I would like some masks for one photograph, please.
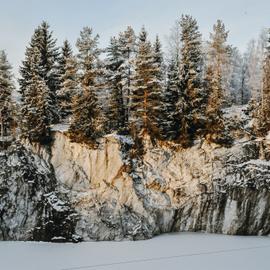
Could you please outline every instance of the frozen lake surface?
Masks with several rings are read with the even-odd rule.
[[[0,270],[73,270],[86,269],[122,270],[127,269],[131,270],[140,269],[168,270],[172,269],[183,270],[270,270],[270,237],[262,237],[230,236],[196,233],[175,233],[162,235],[150,240],[131,242],[127,241],[121,242],[87,242],[76,244],[67,243],[62,244],[54,243],[30,242],[0,242]]]

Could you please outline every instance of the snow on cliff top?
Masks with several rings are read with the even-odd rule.
[[[238,118],[243,120],[247,120],[248,116],[246,113],[247,109],[248,109],[248,105],[233,105],[233,106],[226,108],[223,109],[224,117],[227,118],[236,119]]]
[[[66,123],[61,123],[53,125],[51,125],[51,130],[54,131],[64,132],[68,131],[70,124],[65,122]]]

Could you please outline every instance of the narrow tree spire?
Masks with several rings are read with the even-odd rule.
[[[12,68],[7,59],[7,55],[4,51],[0,51],[0,141],[5,139],[3,137],[11,135],[12,131],[12,126],[14,123],[14,114],[12,110],[13,106],[12,105],[12,92],[14,89],[14,85],[12,79],[12,75],[11,70]]]
[[[49,113],[52,117],[51,122],[54,123],[59,122],[58,107],[56,96],[56,92],[59,88],[60,84],[59,80],[58,63],[59,54],[58,49],[56,46],[56,39],[53,38],[53,34],[47,22],[43,21],[35,30],[29,45],[26,49],[25,58],[20,69],[21,78],[19,79],[20,87],[20,91],[23,102],[24,96],[24,92],[32,80],[33,74],[33,70],[31,70],[32,61],[39,61],[35,63],[36,71],[46,84],[48,88],[49,97],[53,106],[51,107],[52,111]],[[31,57],[37,52],[39,53],[40,57],[36,58]]]
[[[267,44],[265,48],[265,55],[263,67],[263,76],[262,89],[260,105],[258,109],[257,116],[257,122],[256,133],[259,135],[266,135],[270,130],[270,106],[269,108],[270,100],[270,28],[268,31],[268,37]]]
[[[82,142],[93,143],[97,136],[98,122],[100,114],[100,109],[97,96],[98,82],[98,78],[100,74],[99,65],[99,58],[100,50],[98,47],[98,35],[94,36],[92,29],[88,27],[84,27],[76,44],[78,51],[79,79],[81,91],[75,96],[72,108],[72,120],[69,132],[72,139],[77,142]]]
[[[155,61],[155,53],[153,48],[147,38],[147,33],[144,26],[141,31],[139,36],[138,53],[135,60],[135,73],[133,81],[133,86],[131,106],[131,110],[133,121],[139,131],[141,131],[150,135],[154,138],[159,136],[159,128],[158,119],[160,111],[160,102],[161,82],[159,78],[160,74],[160,68]]]
[[[202,66],[203,62],[201,43],[201,34],[198,29],[197,21],[192,17],[188,15],[182,15],[180,22],[181,32],[181,61],[179,74],[180,78],[179,100],[182,104],[180,106],[182,112],[180,121],[181,123],[181,133],[180,135],[183,141],[188,143],[196,134],[197,131],[203,126],[204,118],[204,110],[205,96],[206,94],[203,88],[202,75]]]

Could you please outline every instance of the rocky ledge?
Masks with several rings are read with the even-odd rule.
[[[246,139],[236,140],[233,145],[227,148],[201,141],[197,141],[191,148],[184,149],[176,145],[154,145],[146,138],[144,144],[144,155],[133,155],[133,141],[130,137],[111,134],[101,139],[96,149],[91,149],[87,145],[72,143],[63,131],[55,131],[53,142],[50,146],[33,145],[27,142],[17,142],[0,153],[0,240],[86,241],[95,240],[147,239],[161,233],[175,231],[200,231],[216,233],[252,235],[270,235],[270,182],[269,139],[252,140]]]

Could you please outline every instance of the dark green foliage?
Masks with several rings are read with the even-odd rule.
[[[48,113],[51,117],[50,122],[55,123],[59,121],[58,109],[57,105],[56,92],[60,85],[59,78],[58,64],[59,54],[58,49],[56,46],[56,40],[52,36],[52,32],[50,31],[48,23],[42,22],[40,26],[36,29],[32,37],[29,45],[26,49],[25,58],[20,69],[21,78],[19,79],[20,87],[21,98],[24,103],[25,93],[28,86],[32,83],[33,71],[31,68],[31,65],[35,64],[35,71],[45,83],[48,88],[48,94],[50,101],[53,105],[50,109],[53,109]],[[38,52],[40,56],[36,58],[32,58],[33,54]],[[34,60],[39,62],[32,63]]]
[[[181,32],[181,41],[182,45],[181,50],[181,54],[180,71],[179,75],[180,79],[179,86],[179,99],[181,111],[180,127],[181,131],[180,135],[184,141],[193,139],[202,127],[205,117],[205,104],[206,94],[203,87],[202,74],[203,60],[201,46],[201,35],[198,29],[197,21],[189,15],[183,15],[180,22]]]
[[[64,40],[63,45],[61,49],[61,53],[59,57],[58,64],[59,62],[59,69],[60,83],[63,83],[63,78],[62,78],[66,72],[66,68],[67,60],[68,59],[73,55],[71,46],[68,40]]]
[[[11,69],[11,65],[9,63],[7,59],[6,53],[4,51],[0,51],[0,139],[6,136],[10,136],[12,132],[12,128],[14,124],[14,114],[12,102],[11,98],[14,87],[12,79]]]
[[[120,84],[122,89],[123,95],[123,100],[125,112],[125,126],[128,126],[130,119],[130,107],[132,87],[131,82],[132,84],[132,79],[134,75],[134,61],[136,53],[137,48],[136,43],[136,37],[134,31],[129,25],[126,30],[120,33],[118,38],[121,61],[121,65],[119,67],[119,71],[121,75],[121,79]]]
[[[181,114],[179,106],[179,68],[178,63],[173,60],[171,60],[168,67],[167,76],[166,87],[162,93],[162,100],[163,105],[160,117],[161,118],[160,125],[161,132],[161,136],[163,140],[175,140],[179,137],[180,133],[180,116]]]
[[[78,91],[78,64],[76,59],[72,53],[71,47],[67,40],[65,40],[63,45],[62,50],[61,56],[59,61],[60,81],[60,87],[57,93],[57,97],[60,111],[60,115],[64,118],[71,114],[72,100]]]
[[[30,69],[29,69],[32,74],[31,80],[29,80],[27,85],[23,93],[24,98],[23,103],[21,110],[23,118],[21,124],[21,128],[23,137],[27,138],[33,142],[47,143],[50,139],[50,126],[52,117],[53,105],[49,95],[49,90],[44,80],[38,73],[38,64],[40,56],[40,52],[36,49],[35,49],[32,56],[31,61]]]
[[[107,128],[109,132],[112,131],[123,132],[127,128],[126,124],[126,120],[125,116],[126,116],[127,107],[124,103],[124,97],[122,81],[123,77],[122,76],[122,72],[120,72],[120,68],[124,61],[124,59],[120,50],[120,46],[119,41],[115,38],[111,38],[110,45],[107,49],[107,55],[105,69],[106,67],[106,73],[105,77],[106,81],[106,86],[110,92],[109,105],[108,103],[107,119],[108,119],[107,123],[108,127]]]
[[[155,57],[156,55],[150,43],[147,39],[147,34],[144,28],[143,28],[139,36],[138,53],[135,60],[135,74],[133,80],[133,89],[131,99],[131,104],[130,109],[133,123],[136,122],[137,129],[144,133],[148,134],[154,138],[158,138],[160,136],[159,131],[159,116],[161,109],[161,101],[160,99],[162,86],[159,78],[160,74],[160,66],[155,61]]]
[[[72,107],[72,119],[69,134],[73,141],[80,142],[94,142],[98,135],[100,130],[99,128],[100,108],[98,103],[97,92],[99,86],[98,79],[100,75],[99,62],[99,57],[100,51],[98,48],[98,36],[92,36],[92,28],[85,27],[81,32],[78,40],[76,44],[79,52],[78,57],[80,90],[74,99]]]

